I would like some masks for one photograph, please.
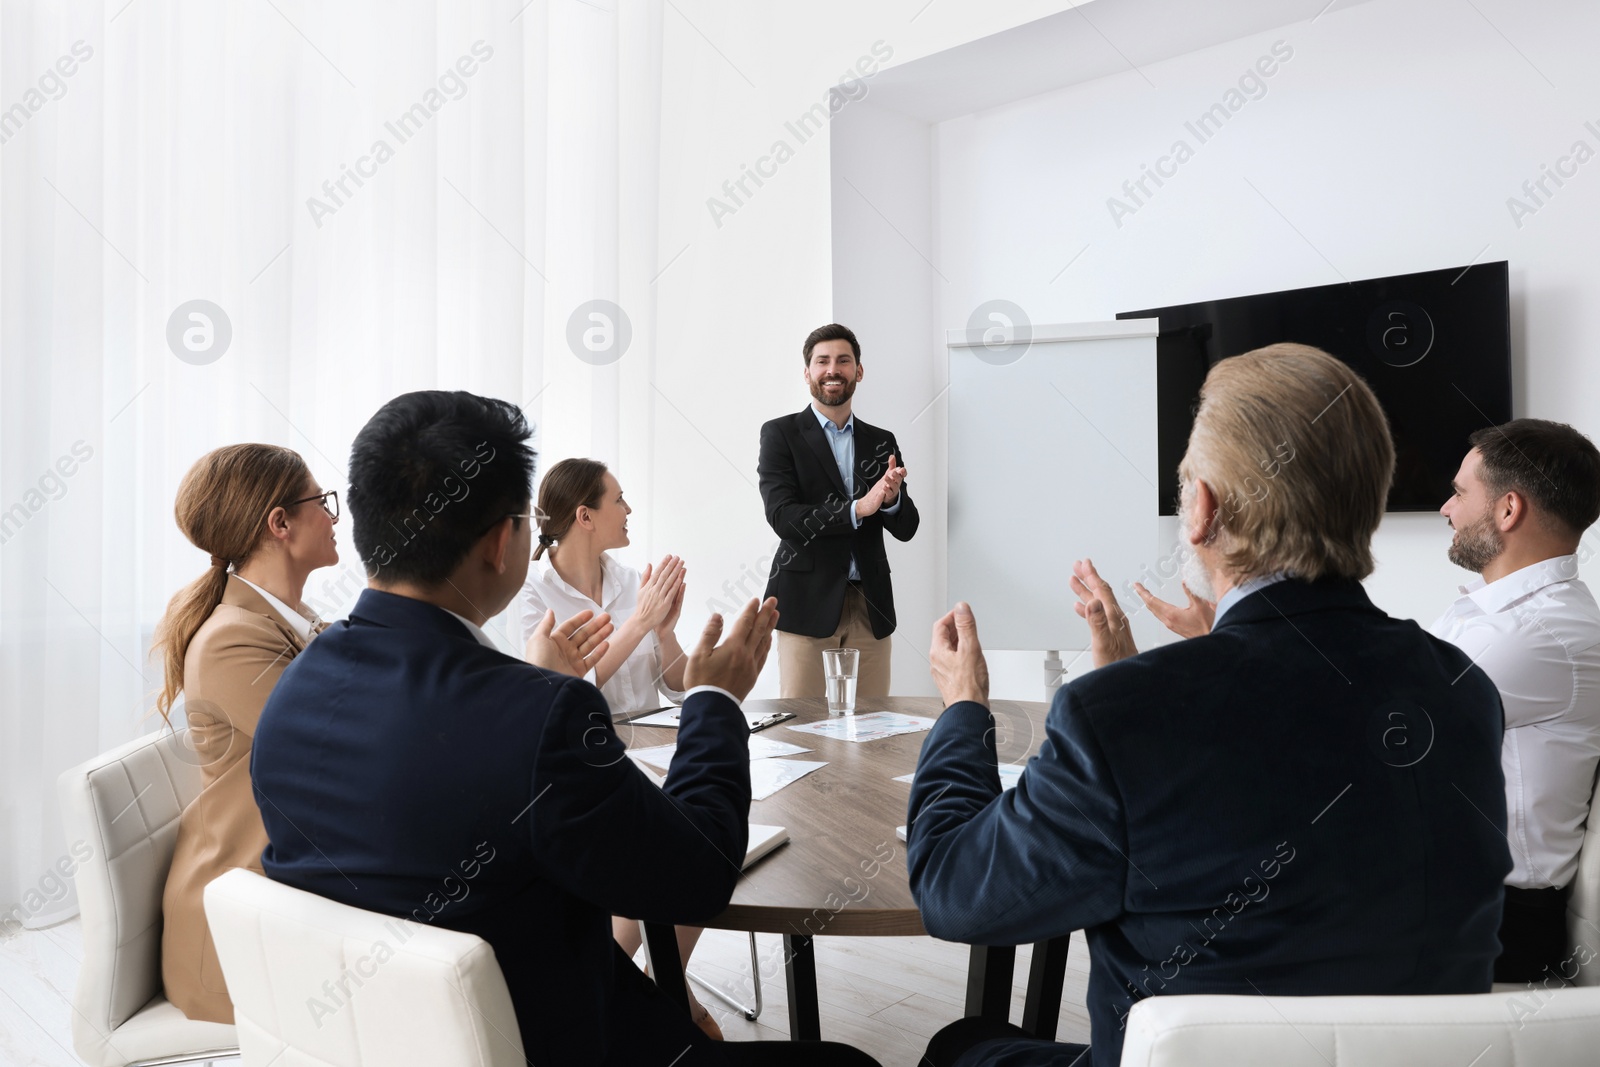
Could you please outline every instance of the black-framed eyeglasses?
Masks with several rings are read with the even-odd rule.
[[[324,492],[279,505],[287,509],[307,502],[318,501],[326,513],[332,518],[337,520],[340,514],[337,489]]]

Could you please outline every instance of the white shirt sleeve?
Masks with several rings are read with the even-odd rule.
[[[649,660],[649,667],[659,693],[672,703],[681,704],[687,693],[671,689],[665,677],[661,644],[653,630],[648,639],[650,643]]]
[[[515,601],[515,615],[517,626],[515,635],[517,642],[516,652],[519,657],[524,657],[527,641],[545,614],[549,607],[545,602],[536,583],[530,578],[523,586]]]
[[[742,705],[738,699],[731,693],[726,690],[716,686],[710,685],[700,685],[692,687],[685,693],[684,698],[687,699],[687,696],[703,691],[716,692],[726,697],[742,709]]]

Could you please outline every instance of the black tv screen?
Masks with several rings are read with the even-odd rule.
[[[1389,511],[1434,511],[1444,503],[1472,432],[1512,418],[1508,264],[1503,261],[1375,279],[1122,313],[1117,318],[1158,318],[1157,362],[1159,489],[1161,515],[1177,514],[1178,466],[1186,448],[1202,383],[1210,367],[1224,358],[1281,341],[1314,345],[1347,362],[1371,387],[1388,415],[1396,450],[1396,473],[1388,501]]]

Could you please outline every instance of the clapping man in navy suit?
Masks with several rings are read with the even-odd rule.
[[[508,605],[523,584],[532,551],[530,428],[515,405],[462,392],[408,393],[389,402],[360,430],[352,450],[347,501],[370,582],[345,621],[334,624],[286,669],[260,717],[252,751],[254,788],[270,841],[262,860],[268,877],[353,906],[478,935],[490,943],[506,980],[529,1062],[561,1065],[870,1064],[871,1059],[842,1045],[714,1042],[634,965],[612,938],[611,915],[669,924],[702,924],[727,907],[747,845],[750,789],[747,725],[738,707],[762,668],[777,618],[775,604],[751,602],[727,630],[714,614],[689,659],[677,751],[663,787],[657,787],[628,759],[601,692],[581,677],[605,654],[609,617],[583,611],[556,629],[548,612],[530,642],[531,663],[499,651],[481,628]]]
[[[1186,583],[1217,608],[1210,634],[1138,654],[1111,591],[1085,560],[1070,580],[1090,629],[1096,669],[1060,689],[1049,712],[1044,742],[1013,790],[1001,793],[978,623],[964,603],[935,623],[929,660],[947,708],[925,741],[909,804],[908,860],[912,888],[929,934],[984,946],[1023,944],[1084,930],[1090,947],[1090,1048],[1039,1041],[1006,1024],[966,1018],[934,1036],[926,1064],[1117,1065],[1130,1009],[1147,996],[1192,993],[1292,995],[1479,993],[1489,991],[1509,855],[1500,756],[1502,705],[1494,685],[1458,648],[1375,608],[1359,584],[1373,569],[1371,538],[1384,512],[1395,456],[1384,415],[1369,387],[1342,362],[1306,345],[1277,345],[1219,362],[1209,373],[1181,472]]]

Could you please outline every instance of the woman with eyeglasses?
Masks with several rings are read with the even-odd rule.
[[[183,812],[163,900],[162,970],[167,999],[192,1019],[233,1024],[233,1009],[206,921],[201,893],[211,880],[235,866],[262,872],[260,856],[268,841],[252,789],[249,756],[257,718],[285,667],[324,626],[301,599],[310,572],[339,562],[333,529],[338,517],[337,495],[318,486],[302,458],[290,449],[260,443],[222,447],[202,457],[181,480],[175,505],[176,522],[188,540],[210,556],[210,569],[173,596],[156,630],[153,653],[160,655],[165,678],[156,708],[169,723],[179,693],[189,730],[186,752],[202,769],[203,790]]]

